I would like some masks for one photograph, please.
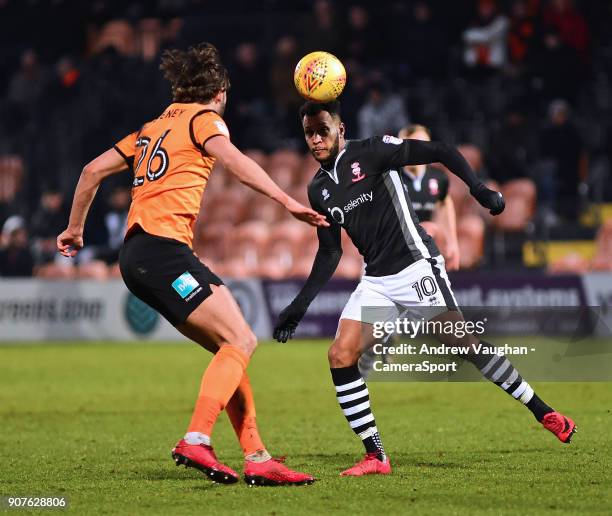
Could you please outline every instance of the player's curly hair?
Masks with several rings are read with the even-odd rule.
[[[219,53],[215,46],[209,43],[201,43],[185,51],[177,49],[167,50],[163,53],[160,66],[165,78],[171,83],[173,98],[174,102],[187,103],[195,102],[204,103],[210,102],[220,91],[229,89],[230,83],[227,70],[221,62]]]

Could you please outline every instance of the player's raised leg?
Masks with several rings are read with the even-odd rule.
[[[449,345],[468,345],[474,351],[462,357],[471,362],[481,373],[486,378],[526,406],[540,423],[563,443],[570,443],[571,439],[577,428],[574,422],[569,418],[557,412],[544,402],[508,359],[504,354],[497,354],[481,352],[477,352],[479,344],[488,349],[492,348],[491,344],[478,339],[472,335],[466,335],[463,339],[458,339],[451,334],[442,334],[437,336],[442,343]],[[463,322],[463,315],[457,311],[448,311],[433,320]]]
[[[364,335],[371,334],[371,327],[356,320],[341,319],[336,337],[328,353],[329,364],[338,402],[351,428],[362,440],[366,453],[364,459],[340,474],[344,476],[360,476],[368,474],[391,474],[390,460],[385,453],[382,443],[370,405],[369,392],[366,383],[361,375],[357,364],[362,351],[362,344],[364,340]]]
[[[222,472],[222,481],[235,482],[238,477],[236,473],[217,461],[211,446],[212,429],[220,412],[226,409],[245,455],[244,475],[246,483],[261,485],[306,484],[314,482],[313,476],[293,471],[271,457],[260,438],[256,422],[254,400],[246,369],[241,367],[243,360],[236,360],[240,355],[248,361],[257,344],[256,338],[243,317],[238,306],[225,286],[214,287],[213,294],[190,315],[185,323],[177,327],[181,332],[215,354],[202,379],[200,390],[190,425],[185,436],[173,450],[173,456],[178,463],[200,469],[214,480],[220,481],[215,469]]]

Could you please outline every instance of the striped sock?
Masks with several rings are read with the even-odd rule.
[[[370,408],[369,393],[366,383],[361,376],[357,364],[349,367],[330,369],[336,392],[337,399],[344,414],[352,430],[361,438],[367,453],[377,453],[380,460],[385,461],[385,452],[376,425],[375,419]]]
[[[465,358],[477,367],[484,377],[504,390],[514,398],[522,402],[534,415],[539,422],[546,414],[554,410],[543,402],[535,393],[532,387],[522,377],[518,371],[504,355],[490,354],[479,354],[477,355],[469,355]],[[484,345],[490,347],[491,345],[483,341],[480,342]]]

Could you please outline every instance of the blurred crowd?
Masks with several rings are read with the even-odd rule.
[[[159,55],[165,48],[209,41],[217,45],[230,72],[232,85],[225,117],[235,143],[261,164],[283,188],[305,203],[306,185],[318,166],[306,153],[296,112],[302,101],[293,87],[293,68],[304,53],[323,49],[335,53],[346,65],[349,81],[341,99],[349,139],[396,133],[410,121],[428,126],[434,139],[456,144],[481,177],[500,188],[509,199],[507,212],[494,220],[480,210],[452,176],[450,192],[457,210],[461,266],[467,268],[518,265],[525,238],[547,239],[570,234],[597,239],[597,256],[581,268],[612,269],[612,229],[609,223],[584,229],[579,220],[591,206],[611,201],[610,162],[612,155],[612,3],[608,0],[468,0],[453,3],[441,0],[367,1],[233,1],[227,7],[202,0],[113,1],[41,0],[0,0],[0,229],[0,276],[21,276],[106,278],[118,274],[116,263],[130,201],[130,174],[117,175],[102,186],[85,230],[86,247],[78,261],[61,259],[55,252],[55,237],[66,225],[69,203],[82,165],[156,115],[170,102],[169,88],[158,71]],[[289,219],[280,207],[235,182],[222,170],[216,168],[206,192],[196,231],[195,249],[217,273],[228,276],[281,278],[307,275],[316,249],[316,234],[309,228]],[[361,259],[347,241],[338,276],[358,278],[362,267]]]

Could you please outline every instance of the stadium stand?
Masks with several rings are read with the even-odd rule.
[[[349,82],[341,99],[349,138],[373,131],[394,132],[408,120],[430,126],[434,138],[456,144],[477,172],[504,192],[509,208],[495,220],[475,204],[452,175],[450,193],[457,209],[461,268],[537,267],[559,272],[612,269],[612,225],[601,206],[611,202],[610,163],[612,156],[611,90],[612,66],[612,14],[606,3],[564,0],[475,1],[451,3],[440,0],[386,3],[329,1],[267,2],[262,9],[245,0],[211,8],[196,0],[115,2],[37,1],[37,16],[29,27],[31,3],[8,1],[0,3],[0,32],[3,36],[0,82],[0,224],[3,228],[2,256],[30,253],[34,264],[15,271],[6,260],[0,261],[0,275],[33,274],[43,277],[84,277],[102,279],[118,274],[112,259],[125,206],[119,198],[130,183],[129,173],[103,187],[86,232],[87,251],[75,266],[55,257],[51,243],[67,217],[64,199],[70,198],[82,165],[147,119],[155,116],[169,100],[169,91],[157,68],[161,50],[209,40],[220,48],[229,68],[232,82],[226,118],[235,143],[268,171],[275,181],[302,202],[306,202],[306,186],[317,166],[302,142],[296,111],[301,102],[290,81],[294,64],[304,52],[324,48],[336,53],[347,65]],[[315,233],[294,223],[280,207],[244,189],[217,166],[204,197],[195,246],[198,253],[220,274],[237,277],[282,278],[307,275],[316,244]],[[359,277],[362,265],[355,250],[347,246],[337,276]],[[587,252],[580,242],[592,242]]]

